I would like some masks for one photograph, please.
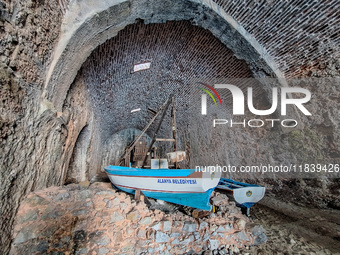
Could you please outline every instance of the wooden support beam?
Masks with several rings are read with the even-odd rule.
[[[147,205],[151,205],[150,201],[147,198],[140,189],[136,189],[134,199],[137,201],[141,201],[147,204]]]
[[[139,201],[140,199],[141,194],[141,190],[140,189],[136,189],[135,192],[135,194],[134,199]]]
[[[165,116],[167,110],[171,102],[171,100],[170,100],[173,96],[174,95],[170,95],[169,99],[166,102],[165,108],[163,110],[163,114],[162,112],[161,118],[159,122],[155,132],[154,134],[151,142],[147,153],[144,159],[142,167],[144,166],[147,160],[148,155],[151,151],[151,149],[153,145],[156,140],[156,138],[162,123]]]
[[[173,146],[175,152],[177,149],[177,128],[176,117],[175,104],[175,100],[173,95],[172,97],[172,107],[173,123],[172,129],[173,133],[173,138],[175,142]]]
[[[173,123],[172,129],[173,133],[173,137],[174,141],[173,146],[173,151],[176,152],[177,148],[177,129],[176,118],[175,103],[175,99],[173,95],[172,97],[172,107]],[[177,163],[174,163],[174,167],[177,168]]]
[[[130,154],[133,149],[137,144],[140,139],[151,125],[156,119],[160,113],[161,113],[164,108],[168,106],[168,101],[170,100],[167,100],[161,107],[155,115],[150,121],[147,126],[143,129],[141,133],[128,147],[125,152],[123,157],[122,158],[124,161],[125,167],[127,163],[125,159],[126,159],[129,154],[130,156]],[[129,166],[129,162],[128,165],[126,166]],[[130,157],[129,158],[130,160]]]
[[[192,217],[195,218],[202,218],[209,215],[210,213],[210,211],[206,211],[198,209],[194,209],[192,213]]]

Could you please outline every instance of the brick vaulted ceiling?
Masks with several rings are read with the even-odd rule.
[[[268,75],[272,77],[287,78],[314,76],[339,76],[339,33],[340,23],[339,18],[340,2],[336,0],[324,1],[292,1],[280,0],[276,1],[266,0],[261,1],[239,0],[230,1],[224,0],[177,0],[169,1],[139,0],[94,2],[90,0],[78,1],[67,1],[62,1],[69,11],[65,13],[62,38],[56,49],[56,53],[49,69],[45,85],[44,97],[55,105],[56,109],[60,110],[64,96],[82,64],[93,50],[126,26],[135,23],[137,19],[142,19],[147,23],[162,23],[173,20],[188,20],[193,24],[207,29],[231,50],[238,58],[246,60],[253,72],[258,76]],[[80,61],[74,63],[75,58]]]
[[[100,124],[104,140],[114,133],[127,128],[137,128],[141,130],[152,116],[147,112],[147,108],[157,110],[170,94],[174,94],[176,99],[177,117],[180,131],[186,132],[191,118],[200,116],[200,97],[201,93],[198,82],[213,84],[217,82],[226,82],[227,78],[252,78],[252,73],[245,61],[237,59],[231,51],[207,30],[191,24],[187,21],[174,21],[161,24],[147,24],[139,23],[128,26],[119,32],[117,36],[109,40],[95,49],[87,60],[78,74],[76,80],[82,80],[88,88],[90,100],[97,120]],[[151,64],[150,69],[138,72],[132,73],[134,64],[142,63],[150,60]],[[232,102],[229,92],[224,95],[221,91],[222,100],[226,103]],[[131,114],[130,111],[136,108],[142,108],[141,112]],[[262,92],[261,86],[257,86],[256,91],[258,95]],[[226,111],[216,107],[210,111],[217,110]]]
[[[216,0],[214,1],[246,29],[268,52],[272,56],[279,66],[280,70],[288,77],[296,77],[302,75],[306,75],[306,71],[321,68],[332,60],[340,58],[340,1],[336,0],[326,1],[312,0],[308,1],[298,0],[289,1],[283,0],[237,0],[233,1],[223,0]]]
[[[327,0],[322,1],[318,0],[295,0],[291,1],[283,0],[213,0],[217,5],[219,9],[224,10],[226,14],[231,16],[237,22],[262,45],[277,63],[280,69],[287,78],[308,75],[309,70],[323,69],[326,64],[340,58],[340,2],[337,0]],[[70,0],[63,0],[63,6],[67,6]]]

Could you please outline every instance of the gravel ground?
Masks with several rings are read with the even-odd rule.
[[[242,250],[240,254],[260,254],[264,255],[271,254],[308,254],[312,255],[333,254],[340,254],[340,210],[310,209],[301,207],[291,204],[285,203],[270,197],[267,197],[259,203],[252,207],[251,211],[254,222],[262,225],[266,231],[268,239],[267,243],[257,246],[250,247],[249,250]]]

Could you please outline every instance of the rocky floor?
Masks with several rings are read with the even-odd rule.
[[[255,223],[260,224],[265,228],[268,239],[267,243],[259,246],[254,246],[247,250],[242,250],[240,254],[260,254],[264,255],[271,254],[296,254],[307,255],[340,254],[340,210],[311,209],[305,208],[283,202],[267,196],[259,203],[252,207],[252,217]]]
[[[211,213],[200,220],[190,216],[184,207],[178,207],[172,204],[154,200],[147,204],[141,201],[136,201],[133,197],[124,192],[114,190],[109,183],[98,182],[86,187],[75,184],[59,187],[52,187],[30,193],[20,206],[16,219],[11,250],[9,254],[50,254],[57,255],[80,254],[107,255],[116,254],[197,254],[211,250],[222,254],[234,252],[238,252],[241,248],[265,241],[266,237],[261,226],[257,226],[244,216],[234,202],[230,202],[226,195],[215,192],[210,200],[220,209],[215,213]],[[156,206],[160,209],[150,208]],[[160,210],[163,205],[164,210]]]
[[[220,211],[202,220],[196,220],[191,217],[181,208],[169,203],[158,203],[152,200],[148,207],[143,203],[134,201],[133,197],[113,190],[109,183],[97,183],[89,187],[72,184],[64,187],[52,187],[45,190],[32,193],[26,198],[19,211],[14,232],[11,254],[51,254],[55,255],[88,254],[193,254],[242,254],[246,255],[289,254],[313,255],[332,254],[340,254],[340,213],[336,210],[307,209],[266,196],[261,202],[252,207],[250,220],[240,214],[240,210],[222,194],[216,193],[211,201],[215,204],[219,204]]]

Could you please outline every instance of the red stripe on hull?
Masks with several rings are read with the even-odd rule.
[[[145,190],[146,191],[156,192],[165,193],[206,193],[204,192],[194,192],[190,191],[192,192],[186,191],[169,191],[159,190],[145,189],[141,189],[141,191]],[[114,184],[115,186],[120,187],[131,189],[137,189],[139,188],[133,187],[132,187],[121,185]]]
[[[176,179],[178,178],[187,179],[185,178],[192,179],[198,179],[202,177],[193,177],[189,175],[187,176],[183,176],[179,177],[175,176],[171,177],[165,176],[139,176],[127,175],[123,175],[111,174],[107,172],[106,172],[108,175],[124,177],[129,177],[146,178],[156,178],[161,179],[159,178],[166,179],[172,178]]]

